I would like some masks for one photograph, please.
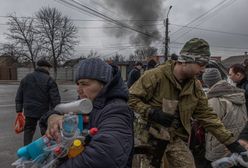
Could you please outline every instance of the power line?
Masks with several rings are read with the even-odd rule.
[[[180,27],[184,27],[186,28],[199,30],[211,32],[220,33],[231,35],[240,36],[248,36],[248,34],[241,33],[231,32],[227,32],[218,30],[210,29],[201,28],[188,26],[177,24],[170,23],[171,25]],[[123,27],[117,26],[82,26],[84,27],[79,26],[76,28],[81,29],[116,29],[114,28],[119,29]],[[143,26],[148,27],[156,25],[162,25],[160,26],[164,25],[162,23],[160,24],[146,24],[140,26]],[[9,24],[4,23],[0,23],[0,25],[4,25],[5,26]]]
[[[121,21],[131,21],[140,22],[138,21],[143,22],[163,22],[163,20],[159,20],[145,19],[116,19],[114,20]],[[103,21],[103,22],[107,20],[99,19],[73,19],[71,20],[78,21]]]
[[[95,4],[96,4],[106,11],[111,13],[115,15],[118,15],[116,13],[112,11],[108,8],[104,6],[104,5],[99,2],[94,0],[89,0],[91,1]]]
[[[143,22],[163,22],[163,20],[159,20],[147,19],[116,19],[114,20],[121,21],[135,21],[140,22],[138,21]],[[70,20],[75,21],[84,21],[82,22],[86,21],[87,23],[87,21],[92,22],[90,21],[95,22],[104,22],[107,20],[101,19],[79,19],[73,18]],[[36,19],[38,18],[29,16],[25,17],[24,16],[22,17],[16,17],[19,18],[31,18]],[[9,16],[2,16],[4,15],[0,16],[0,17],[5,18],[9,18]]]
[[[248,34],[232,32],[227,32],[218,30],[202,28],[188,26],[177,24],[170,23],[171,25],[180,27],[184,27],[186,28],[200,30],[210,32],[221,33],[230,35],[241,36],[248,36]],[[76,28],[81,29],[113,29],[117,28],[118,29],[123,28],[119,26],[85,26],[83,27],[79,26]],[[146,24],[140,26],[143,26],[148,27],[156,25],[163,25],[162,23],[160,24]],[[0,23],[0,25],[8,26],[7,25],[9,24],[4,23]],[[86,20],[84,21],[89,21],[87,20]]]
[[[224,4],[222,3],[224,3],[228,0],[225,0],[221,2],[214,7],[212,8],[208,11],[206,11],[208,12],[204,14],[206,14],[210,12],[211,11],[213,10],[211,9],[216,10],[211,14],[219,12],[230,5],[237,0],[230,0],[228,5],[226,4],[227,5],[222,8],[220,9],[222,10],[217,10],[217,7],[221,7],[219,6]],[[176,38],[175,40],[178,40],[179,39],[190,32],[191,31],[193,30],[191,29],[187,31],[181,35]],[[196,27],[200,25],[206,21],[208,19],[210,19],[206,17],[204,21],[202,20],[203,21],[196,19],[199,21],[200,21],[202,22],[200,22],[196,25],[193,27]],[[185,25],[187,26],[190,24]],[[173,35],[175,33],[174,31]],[[182,28],[184,28],[183,26]]]
[[[208,10],[204,13],[192,20],[184,26],[188,26],[193,23],[197,21],[203,17],[205,16],[212,11],[216,9],[221,5],[227,1],[228,0],[224,0],[222,1],[210,9]],[[179,31],[183,29],[185,27],[183,27],[179,29],[171,34],[171,35],[175,34]]]
[[[205,31],[211,32],[220,33],[231,35],[240,36],[248,36],[248,34],[239,33],[231,32],[219,31],[221,30],[208,29],[195,27],[187,26],[175,24],[170,24],[172,25],[182,27],[193,29],[195,29]]]
[[[79,26],[79,27],[76,28],[83,29],[113,29],[118,28],[116,29],[120,29],[123,27],[117,26],[90,26],[92,27],[88,26],[83,27]],[[143,25],[141,26],[148,27],[155,26],[153,25]]]
[[[113,23],[122,27],[125,28],[129,29],[144,35],[148,37],[153,38],[153,36],[149,34],[133,28],[128,25],[118,21],[95,10],[87,6],[73,0],[70,1],[73,3],[68,2],[65,0],[59,0],[66,4],[74,7],[87,13],[89,13],[93,15],[94,16],[99,17],[109,22]]]
[[[232,49],[243,50],[247,50],[248,48],[241,48],[229,46],[224,46],[214,45],[210,45],[210,48],[219,48]],[[178,45],[183,45],[186,43],[178,42],[171,42],[171,44]]]
[[[146,35],[148,35],[148,37],[152,37],[151,35],[146,33],[144,34],[144,32],[137,31],[136,29],[132,28],[131,29],[128,25],[127,27],[125,23],[125,25],[122,23],[118,22],[115,20],[107,16],[107,20],[105,17],[107,15],[101,14],[100,12],[96,11],[96,13],[97,14],[92,14],[92,13],[91,11],[90,14],[91,14],[94,16],[96,16],[104,19],[113,23],[121,26],[125,28],[127,28],[142,34]],[[63,0],[60,0],[63,2],[80,10],[82,10],[88,13],[87,10],[82,9],[79,7],[73,4],[67,2]],[[80,4],[76,3],[77,4],[84,7],[85,5]],[[86,9],[90,9],[90,8],[86,6]],[[100,14],[100,17],[98,14],[99,12]],[[74,2],[76,1],[71,0]],[[94,11],[95,13],[95,10],[93,10]],[[103,15],[104,17],[102,17]]]

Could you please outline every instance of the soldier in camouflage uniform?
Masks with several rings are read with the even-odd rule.
[[[151,70],[145,72],[133,86],[129,89],[130,93],[129,104],[132,109],[136,112],[135,131],[137,140],[141,143],[141,146],[150,146],[153,152],[148,152],[146,159],[143,159],[143,167],[154,167],[151,160],[162,150],[164,157],[166,157],[171,168],[194,168],[195,166],[193,157],[187,145],[188,139],[191,133],[191,118],[197,119],[204,128],[213,135],[232,152],[240,153],[246,150],[240,145],[229,131],[225,129],[225,128],[217,116],[208,105],[208,101],[203,91],[200,83],[195,77],[203,73],[210,57],[210,52],[208,43],[202,39],[194,38],[186,42],[179,55],[178,60],[174,61],[169,61]],[[160,143],[161,141],[168,143],[166,148]]]

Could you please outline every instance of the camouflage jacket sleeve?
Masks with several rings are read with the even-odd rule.
[[[154,92],[155,92],[156,86],[158,83],[158,79],[155,75],[154,71],[146,71],[132,86],[129,90],[130,95],[129,96],[129,105],[132,109],[133,110],[141,115],[142,117],[147,118],[147,112],[151,107],[152,106],[148,103],[149,101],[152,97]]]
[[[197,119],[204,128],[213,135],[222,143],[226,145],[228,145],[235,141],[235,139],[230,131],[227,130],[222,123],[218,117],[216,113],[214,113],[212,108],[208,106],[208,100],[204,93],[202,89],[198,87],[196,90],[196,93],[199,99],[198,98],[198,103],[196,108],[193,114],[193,118]]]

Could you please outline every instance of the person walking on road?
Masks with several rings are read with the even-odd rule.
[[[142,68],[143,64],[141,62],[137,62],[135,65],[135,67],[129,72],[128,77],[127,85],[129,89],[133,84],[134,82],[138,80],[141,74],[141,72],[140,72]]]
[[[38,67],[33,71],[35,72],[30,73],[23,78],[20,83],[19,87],[17,91],[15,100],[16,104],[16,113],[20,113],[24,111],[25,120],[24,133],[24,146],[32,142],[33,138],[36,128],[37,122],[40,120],[41,116],[60,103],[61,99],[57,85],[54,79],[49,76],[49,69],[52,67],[50,63],[43,59],[36,62]],[[41,135],[44,135],[46,130],[41,124],[40,127]]]

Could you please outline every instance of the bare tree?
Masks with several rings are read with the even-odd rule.
[[[91,50],[89,54],[88,53],[87,58],[95,58],[100,57],[99,53],[96,51]]]
[[[132,61],[134,62],[135,60],[135,55],[134,54],[130,54],[129,57],[130,58],[127,60]]]
[[[80,57],[84,59],[91,58],[97,58],[101,57],[100,53],[99,55],[97,51],[91,50],[90,51],[88,54],[81,54]]]
[[[74,50],[75,45],[79,42],[76,39],[77,28],[76,27],[71,20],[67,16],[63,16],[61,12],[60,12],[55,8],[46,7],[41,9],[36,13],[37,21],[37,29],[39,33],[40,38],[43,42],[43,46],[54,66],[54,74],[55,80],[57,77],[57,70],[58,64],[60,61],[64,61],[70,58]]]
[[[90,50],[90,52],[87,56],[86,58],[93,58],[100,57],[100,56],[97,51]]]
[[[17,52],[20,59],[24,61],[31,62],[34,68],[37,67],[35,63],[38,57],[41,50],[41,47],[40,42],[37,37],[37,33],[34,27],[34,19],[32,18],[17,18],[16,16],[10,15],[9,17],[9,21],[6,23],[10,26],[8,27],[9,33],[7,33],[7,38],[11,40],[11,44],[7,47],[13,51],[15,50],[16,54]],[[14,50],[13,49],[14,46]]]
[[[111,59],[115,62],[124,62],[125,58],[123,55],[116,53],[116,55],[114,55]]]
[[[14,60],[18,61],[18,60],[23,54],[24,53],[20,53],[13,44],[9,44],[5,43],[7,44],[3,44],[0,49],[1,52],[0,53],[2,55],[7,55],[13,58],[14,58]]]
[[[142,61],[147,59],[147,57],[152,56],[157,54],[157,48],[153,47],[148,47],[146,48],[140,48],[135,50],[134,52],[134,56],[133,56],[136,62],[137,61]]]

